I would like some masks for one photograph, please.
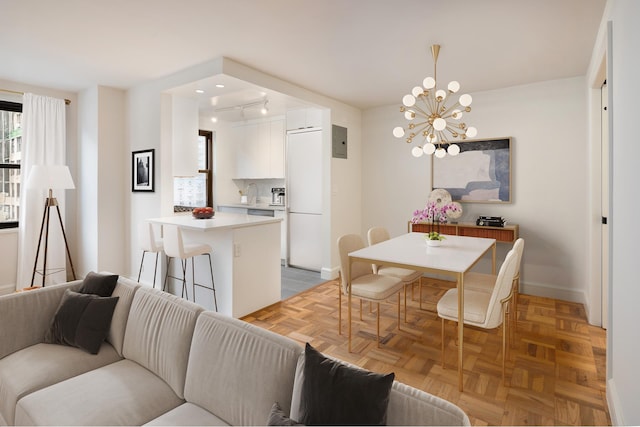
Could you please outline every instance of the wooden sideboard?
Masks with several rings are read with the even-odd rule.
[[[507,225],[503,227],[497,227],[481,226],[471,223],[447,223],[439,225],[439,232],[445,234],[474,237],[493,238],[498,242],[513,243],[518,237],[519,228],[517,224]],[[408,227],[409,232],[429,232],[432,227],[438,227],[428,223],[413,223],[409,220]]]

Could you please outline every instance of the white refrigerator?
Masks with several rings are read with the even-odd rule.
[[[322,266],[322,131],[316,128],[292,131],[287,132],[286,160],[287,170],[286,200],[288,208],[289,247],[288,265],[315,271],[320,271]]]

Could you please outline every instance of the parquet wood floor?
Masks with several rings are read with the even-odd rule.
[[[246,321],[303,343],[308,342],[322,352],[370,370],[382,373],[395,372],[396,379],[455,403],[467,413],[473,425],[611,425],[605,394],[605,356],[606,331],[587,324],[585,310],[581,304],[521,294],[518,307],[518,323],[514,341],[507,360],[507,386],[503,386],[501,378],[501,329],[486,331],[465,326],[464,392],[459,392],[457,385],[457,356],[454,323],[447,324],[445,368],[441,365],[440,344],[440,322],[435,313],[435,305],[442,294],[454,284],[450,282],[424,278],[423,283],[423,310],[409,297],[407,323],[402,322],[398,331],[395,298],[381,305],[381,331],[382,343],[378,349],[375,342],[375,311],[369,312],[368,302],[364,304],[362,321],[359,317],[359,303],[354,298],[352,352],[347,351],[346,298],[343,298],[343,335],[338,335],[338,281],[327,282],[245,317]]]

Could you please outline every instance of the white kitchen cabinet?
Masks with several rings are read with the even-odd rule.
[[[236,178],[245,179],[284,178],[284,119],[273,120],[241,125],[234,128],[235,135],[236,167]]]
[[[284,120],[275,120],[270,122],[269,155],[269,178],[285,178],[285,125]]]
[[[281,250],[280,255],[282,262],[286,262],[287,258],[287,237],[288,231],[287,216],[285,211],[281,210],[274,210],[274,218],[282,218],[281,227]]]
[[[306,108],[302,109],[291,110],[286,113],[286,130],[294,130],[308,128],[322,127],[322,110],[315,108]]]
[[[239,178],[251,178],[255,177],[256,161],[257,156],[255,152],[255,147],[257,143],[259,133],[257,124],[248,124],[234,128],[234,140],[236,155],[236,176]]]

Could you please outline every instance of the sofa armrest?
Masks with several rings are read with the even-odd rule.
[[[463,410],[454,404],[446,400],[400,382],[394,381],[391,391],[387,417],[387,425],[397,425],[446,426],[470,426],[470,420]]]
[[[42,342],[45,334],[49,327],[54,314],[66,289],[78,290],[82,284],[82,279],[57,285],[53,285],[43,288],[0,296],[0,358],[27,347]]]

